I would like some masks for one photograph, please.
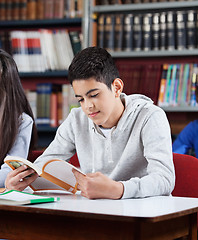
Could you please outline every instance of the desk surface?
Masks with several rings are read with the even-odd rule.
[[[130,220],[139,218],[143,219],[147,221],[155,222],[168,219],[173,218],[177,216],[183,216],[189,214],[194,213],[198,211],[198,198],[169,197],[169,196],[152,197],[140,199],[109,200],[105,199],[97,200],[90,200],[83,197],[79,195],[67,194],[55,194],[60,197],[60,201],[52,203],[47,203],[24,206],[16,206],[0,205],[0,211],[2,210],[27,212],[31,212],[61,215],[72,215],[72,213],[77,213],[81,216],[87,214],[97,217],[102,216],[104,219],[104,216],[109,217],[113,216],[114,218],[117,217],[127,218]]]
[[[48,203],[25,206],[18,206],[0,205],[0,212],[2,221],[0,221],[0,238],[23,240],[27,239],[32,240],[36,239],[43,240],[51,239],[68,240],[92,240],[94,235],[94,240],[106,240],[113,239],[117,240],[121,239],[142,240],[171,239],[187,236],[192,240],[197,240],[197,224],[198,198],[161,197],[153,197],[141,199],[111,200],[89,200],[79,195],[63,194],[59,194],[60,201],[52,203]]]

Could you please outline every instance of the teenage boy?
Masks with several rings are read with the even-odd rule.
[[[163,110],[153,104],[153,102],[146,96],[134,94],[128,96],[122,93],[123,87],[123,81],[119,78],[119,74],[111,56],[107,51],[101,48],[94,47],[90,47],[83,50],[75,56],[69,68],[69,73],[68,78],[73,88],[76,97],[80,103],[81,107],[73,109],[67,118],[58,129],[55,138],[49,146],[44,152],[34,163],[41,164],[47,160],[56,158],[68,161],[75,153],[77,153],[81,169],[87,175],[85,176],[75,171],[73,171],[78,183],[78,188],[83,196],[91,199],[102,198],[118,199],[123,198],[138,198],[161,195],[170,195],[174,187],[175,179],[174,167],[172,157],[172,144],[169,124]]]

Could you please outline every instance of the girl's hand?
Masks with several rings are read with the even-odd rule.
[[[81,195],[87,198],[92,199],[106,198],[111,199],[119,199],[121,198],[123,194],[124,188],[123,184],[121,182],[117,182],[111,179],[99,172],[94,173],[90,173],[85,176],[79,172],[74,169],[72,170],[78,183],[78,190],[82,191],[81,192]]]
[[[22,191],[34,181],[35,181],[38,176],[38,175],[33,169],[29,169],[26,165],[23,165],[8,173],[5,183],[6,189],[9,190],[15,190]]]

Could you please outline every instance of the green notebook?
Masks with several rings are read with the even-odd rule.
[[[24,192],[22,192],[14,190],[11,190],[4,193],[0,194],[0,204],[13,205],[17,205],[32,204],[45,203],[52,202],[60,200],[60,198],[58,197],[52,197],[37,195]]]

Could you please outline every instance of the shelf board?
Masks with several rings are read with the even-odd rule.
[[[47,27],[51,28],[54,27],[77,26],[81,26],[82,20],[81,18],[65,18],[61,19],[52,19],[34,20],[13,20],[7,21],[9,20],[4,21],[0,21],[0,28],[6,29],[11,28],[21,28],[19,29],[26,28],[38,28]]]
[[[198,49],[188,50],[190,49],[185,49],[183,50],[170,50],[172,51],[166,50],[161,50],[157,51],[152,50],[148,51],[109,51],[109,52],[112,56],[113,57],[117,58],[132,57],[157,57],[174,56],[197,56],[198,54]]]
[[[198,112],[198,108],[196,105],[195,107],[189,106],[180,106],[172,107],[174,106],[169,106],[167,107],[160,107],[166,112]]]
[[[37,72],[23,72],[19,73],[20,77],[24,78],[39,77],[44,77],[42,78],[49,77],[67,77],[68,75],[68,71],[64,70],[66,71],[53,71]]]
[[[98,13],[113,12],[124,12],[147,11],[145,12],[153,11],[159,11],[170,10],[177,9],[175,10],[186,9],[190,9],[198,7],[198,1],[182,1],[178,2],[163,2],[151,3],[131,4],[125,4],[105,5],[101,5],[95,6],[91,8],[92,12]]]

